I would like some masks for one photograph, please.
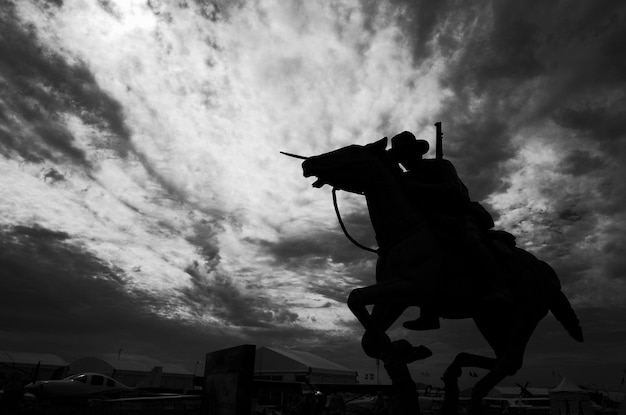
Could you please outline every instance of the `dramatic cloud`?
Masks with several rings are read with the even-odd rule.
[[[279,150],[310,156],[354,143],[364,144],[408,129],[434,145],[433,122],[444,121],[444,156],[452,160],[474,199],[484,203],[502,228],[515,233],[519,244],[553,265],[582,318],[591,346],[574,346],[554,320],[547,319],[529,346],[528,369],[520,375],[549,381],[548,362],[560,359],[581,377],[602,375],[591,367],[610,367],[609,357],[594,358],[592,352],[624,337],[617,326],[626,287],[625,144],[626,7],[619,1],[546,2],[472,1],[339,0],[325,3],[294,1],[5,1],[0,8],[0,176],[0,293],[4,318],[0,335],[6,347],[67,353],[67,358],[118,351],[191,364],[205,352],[242,343],[271,344],[311,350],[356,369],[373,367],[360,351],[360,327],[344,303],[351,289],[373,283],[376,257],[350,244],[338,227],[328,189],[312,189],[297,160],[279,155]],[[441,331],[408,335],[397,322],[391,333],[431,347],[437,354],[413,371],[420,381],[433,383],[457,351],[491,353],[470,322],[445,321]],[[353,238],[368,246],[377,246],[363,197],[340,192],[340,213]],[[623,352],[611,348],[616,362],[624,361]],[[418,313],[411,309],[400,321]]]

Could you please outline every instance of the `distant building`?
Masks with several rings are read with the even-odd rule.
[[[589,392],[582,389],[564,377],[559,385],[549,391],[552,415],[567,414],[592,415],[594,412]]]
[[[255,362],[255,379],[289,382],[309,382],[313,384],[356,384],[357,372],[348,368],[311,353],[271,347],[260,347],[256,349]]]
[[[92,372],[103,374],[111,377],[128,386],[136,386],[147,377],[153,368],[141,362],[129,360],[106,360],[95,357],[85,357],[72,362],[69,366],[69,374]],[[193,389],[193,381],[194,375],[188,371],[178,366],[172,365],[157,365],[161,370],[160,380],[159,385],[152,386],[162,389],[176,391],[183,391]]]
[[[522,388],[518,386],[512,387],[496,386],[488,393],[487,397],[500,398],[518,398],[522,396]],[[549,395],[550,388],[541,388],[529,387],[525,390],[533,396],[531,397],[541,398],[548,397]]]
[[[0,385],[4,385],[15,373],[23,379],[29,381],[36,377],[39,380],[49,380],[55,378],[61,378],[66,375],[68,363],[64,360],[54,354],[0,351]]]

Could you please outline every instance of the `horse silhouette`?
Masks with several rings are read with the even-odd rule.
[[[558,277],[550,266],[523,249],[514,246],[509,253],[498,255],[498,261],[510,292],[498,302],[485,298],[486,289],[481,279],[481,266],[469,258],[461,245],[454,243],[454,237],[442,237],[428,215],[421,213],[411,206],[399,180],[402,172],[398,165],[390,160],[386,152],[387,138],[364,146],[353,145],[306,159],[302,164],[304,177],[318,177],[312,186],[319,187],[327,184],[335,188],[365,195],[372,225],[379,247],[375,284],[351,291],[347,301],[350,309],[365,329],[362,341],[363,350],[369,357],[387,359],[393,350],[404,349],[404,365],[416,359],[406,347],[394,348],[386,332],[408,307],[428,304],[441,317],[451,319],[471,318],[494,352],[496,358],[463,353],[458,354],[443,374],[446,392],[442,410],[444,414],[457,413],[458,381],[463,367],[483,368],[489,372],[475,384],[468,409],[470,414],[482,413],[482,398],[505,377],[515,374],[522,366],[526,346],[537,325],[550,311],[575,340],[582,342],[583,336],[579,321],[569,301],[562,291]],[[367,305],[374,305],[370,313]],[[393,381],[396,374],[389,373]]]

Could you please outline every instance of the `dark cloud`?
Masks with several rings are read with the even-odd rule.
[[[232,277],[216,271],[204,272],[197,266],[185,269],[191,278],[192,287],[180,290],[191,310],[196,313],[198,318],[202,318],[205,314],[223,320],[223,324],[252,328],[268,328],[274,325],[293,322],[298,318],[297,314],[290,311],[283,305],[274,303],[271,299],[258,296],[257,291],[253,290],[248,291],[234,283]]]
[[[446,130],[450,132],[450,144],[444,137],[444,153],[446,157],[456,161],[457,171],[469,190],[473,200],[482,200],[490,194],[503,189],[506,184],[500,180],[506,171],[501,162],[507,160],[515,155],[515,150],[510,141],[510,131],[504,122],[493,119],[480,120],[478,117],[471,122],[460,122],[454,121],[446,125]]]
[[[615,223],[608,227],[605,236],[606,240],[601,249],[601,257],[599,261],[603,266],[603,275],[611,279],[617,279],[626,280],[626,257],[623,252],[626,252],[626,226],[622,223]]]
[[[454,39],[451,33],[446,33],[443,29],[449,24],[460,30],[463,23],[470,20],[469,15],[473,13],[474,6],[467,2],[462,7],[454,1],[446,0],[422,0],[418,1],[408,0],[392,0],[391,4],[403,12],[399,18],[399,22],[413,48],[414,61],[418,63],[431,56],[436,50],[446,54],[457,50],[460,46],[458,40]]]
[[[595,156],[584,150],[576,149],[564,157],[561,161],[559,167],[562,172],[566,174],[570,174],[574,176],[583,176],[594,172],[607,166],[606,163],[602,158]]]
[[[322,272],[328,267],[330,263],[343,265],[344,273],[336,276],[337,280],[332,280],[322,277],[309,279],[307,283],[309,291],[344,304],[350,290],[361,286],[372,285],[375,281],[375,271],[376,255],[353,245],[339,229],[325,231],[318,231],[313,234],[309,233],[280,239],[276,242],[262,241],[251,241],[264,249],[271,256],[277,266],[295,271],[305,271],[309,273],[313,270],[318,269]],[[368,212],[357,211],[342,218],[351,236],[360,243],[373,248],[377,247],[374,237]]]
[[[274,259],[277,264],[291,268],[301,268],[304,261],[311,264],[321,265],[329,259],[334,263],[340,263],[348,265],[361,262],[371,256],[372,254],[352,244],[343,233],[337,223],[336,228],[325,231],[320,230],[306,234],[281,238],[276,242],[272,242],[259,240],[250,242],[257,244],[267,251]],[[350,235],[357,241],[363,245],[373,248],[377,247],[368,211],[364,210],[358,210],[341,217]]]
[[[596,141],[600,142],[607,151],[607,156],[611,155],[611,150],[618,149],[615,142],[619,140],[623,143],[626,139],[626,121],[623,115],[626,110],[626,98],[620,97],[620,98],[607,104],[602,103],[597,105],[587,102],[583,105],[562,108],[555,112],[553,117],[556,122],[563,127],[577,131]]]
[[[0,10],[0,23],[3,29],[0,39],[0,53],[4,57],[0,63],[1,89],[4,101],[0,105],[0,125],[3,137],[0,146],[0,150],[7,158],[17,155],[31,162],[50,160],[59,162],[68,161],[81,165],[89,165],[86,155],[76,144],[72,135],[64,126],[62,116],[67,113],[76,115],[85,123],[99,129],[115,138],[114,148],[122,156],[127,155],[129,132],[124,122],[121,105],[102,91],[89,69],[82,63],[71,64],[63,57],[47,49],[40,44],[32,27],[21,23],[16,15],[13,3],[5,3]]]
[[[587,131],[589,140],[604,141],[624,136],[623,97],[610,104],[603,102],[592,104],[590,108],[580,107],[581,98],[607,96],[624,84],[624,41],[626,22],[626,7],[622,2],[609,0],[577,2],[575,6],[564,3],[536,1],[521,2],[509,1],[451,1],[435,2],[426,0],[413,2],[397,1],[392,3],[405,9],[405,33],[412,42],[417,62],[431,56],[435,49],[448,60],[442,83],[453,93],[445,102],[438,118],[444,121],[445,142],[444,149],[447,156],[456,162],[474,197],[480,200],[491,192],[502,190],[500,179],[505,172],[504,164],[517,153],[511,139],[522,129],[554,119],[562,126]],[[616,148],[607,144],[607,150]]]
[[[199,252],[210,265],[208,266],[215,266],[220,260],[218,243],[215,238],[218,231],[222,229],[218,220],[214,219],[210,220],[206,219],[202,219],[194,223],[194,234],[186,239],[194,245]]]
[[[63,5],[63,0],[44,0],[43,2],[47,5],[45,6],[51,5],[59,7],[62,7]]]
[[[101,330],[106,323],[97,328],[88,316],[99,315],[101,306],[110,309],[114,304],[110,303],[111,297],[118,297],[117,290],[123,289],[124,280],[119,271],[110,268],[91,255],[68,243],[69,235],[39,227],[30,227],[21,226],[10,229],[4,229],[0,237],[0,271],[2,275],[0,282],[3,286],[1,291],[3,316],[13,316],[2,325],[16,331],[37,329],[49,333],[67,333],[77,328],[81,330]]]
[[[120,13],[118,8],[115,3],[109,0],[97,0],[98,5],[107,13],[116,18],[119,19],[121,18],[121,13]],[[148,1],[147,3],[151,8],[152,6],[152,1]]]
[[[303,328],[286,331],[275,327],[275,323],[292,323],[298,317],[294,313],[240,292],[226,278],[203,287],[198,276],[194,281],[195,287],[184,293],[197,311],[202,307],[210,307],[216,316],[231,324],[247,326],[247,334],[225,334],[221,325],[199,324],[160,317],[172,308],[168,301],[130,290],[126,284],[123,272],[110,266],[72,243],[69,234],[37,226],[18,226],[3,229],[0,235],[0,310],[2,330],[0,336],[4,350],[14,350],[56,353],[70,361],[83,356],[112,354],[123,347],[124,353],[147,356],[166,363],[180,363],[193,370],[193,363],[207,352],[245,343],[268,345],[305,344],[312,338],[319,338],[320,334]],[[163,312],[156,315],[154,309]]]
[[[454,3],[448,13],[475,22],[474,30],[463,33],[463,42],[459,44],[461,56],[449,79],[456,89],[471,88],[492,93],[498,90],[512,90],[526,87],[522,82],[541,76],[555,76],[556,83],[547,87],[559,87],[561,82],[566,82],[573,88],[566,94],[574,94],[592,85],[616,81],[619,73],[617,69],[622,58],[616,59],[623,45],[616,41],[623,32],[624,6],[619,0],[578,2],[575,8],[563,3],[542,2],[538,0],[521,3],[512,1],[488,2],[483,1]],[[595,58],[605,65],[593,65],[593,77],[582,79],[592,69],[589,65],[569,66],[572,62]],[[573,84],[573,79],[585,81],[580,84]],[[505,79],[517,81],[513,83],[500,82]],[[468,8],[480,12],[467,12]]]
[[[2,327],[0,338],[4,349],[13,350],[56,353],[69,360],[80,357],[115,353],[120,347],[127,353],[152,357],[166,363],[183,362],[191,363],[200,358],[208,351],[236,345],[244,340],[235,336],[217,335],[219,328],[208,325],[199,326],[161,317],[154,310],[165,312],[172,307],[166,300],[155,298],[132,290],[126,285],[124,272],[114,268],[73,244],[68,234],[38,226],[18,226],[4,229],[0,233],[0,321]],[[286,320],[290,316],[280,316]]]

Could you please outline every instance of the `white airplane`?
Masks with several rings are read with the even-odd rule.
[[[108,376],[96,373],[82,373],[73,375],[61,380],[45,380],[32,382],[24,386],[24,392],[29,393],[40,399],[68,399],[77,398],[100,397],[108,398],[138,396],[143,392],[140,388],[159,387],[160,379],[162,372],[162,367],[156,365],[145,379],[135,387],[129,387],[114,379]]]

